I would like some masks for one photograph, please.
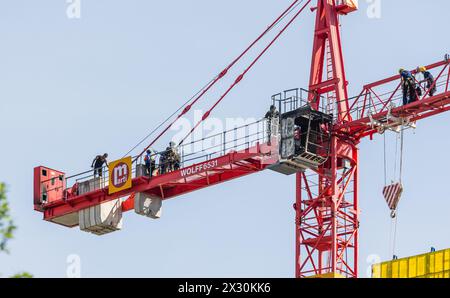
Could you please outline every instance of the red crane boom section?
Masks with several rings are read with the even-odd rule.
[[[270,146],[257,144],[256,146],[248,149],[237,152],[231,152],[219,157],[199,163],[162,175],[151,178],[144,176],[137,177],[132,180],[132,188],[110,195],[108,193],[108,186],[82,195],[62,197],[60,199],[49,202],[43,206],[44,219],[49,221],[106,202],[119,198],[130,196],[127,200],[123,202],[122,211],[128,211],[134,209],[134,193],[147,193],[165,200],[228,181],[264,170],[269,165],[273,163],[271,159],[272,154]]]
[[[70,187],[66,189],[63,196],[42,206],[36,206],[37,210],[44,212],[44,219],[51,221],[56,218],[93,206],[122,197],[132,196],[123,203],[123,212],[133,209],[133,194],[139,192],[145,192],[166,200],[211,186],[265,170],[271,165],[277,162],[278,156],[278,146],[276,142],[269,145],[263,138],[252,146],[239,151],[232,151],[221,156],[187,166],[179,170],[151,178],[143,176],[132,179],[132,188],[112,195],[108,195],[108,187],[104,187],[91,192],[77,196],[70,195]],[[371,119],[380,119],[388,115],[390,106],[401,101],[402,93],[400,86],[401,82],[399,76],[392,77],[364,86],[359,96],[355,98],[350,107],[349,112],[354,120],[350,122],[344,122],[335,126],[334,132],[359,141],[361,139],[378,133],[377,128],[372,126]],[[449,84],[450,70],[449,61],[441,61],[430,65],[426,68],[439,72],[435,80],[437,88],[437,93],[430,97],[428,88],[424,88],[423,96],[417,101],[404,106],[398,106],[390,109],[392,116],[407,118],[411,121],[415,121],[427,118],[450,110],[450,88]],[[397,86],[393,91],[385,92],[388,86]],[[382,96],[377,90],[385,90]]]
[[[351,114],[354,120],[350,122],[344,122],[338,125],[335,130],[351,136],[356,139],[360,139],[367,136],[371,136],[379,132],[372,125],[371,118],[375,120],[384,118],[390,113],[393,117],[405,118],[412,122],[426,118],[445,112],[449,110],[450,92],[449,86],[450,66],[450,61],[448,59],[426,66],[428,70],[437,73],[434,84],[429,88],[426,87],[426,82],[420,82],[416,80],[420,85],[422,96],[415,102],[406,105],[402,105],[403,93],[400,76],[396,75],[364,86],[359,96],[354,99],[347,114]],[[433,87],[437,87],[437,92],[430,97],[430,91]],[[413,69],[412,73],[417,75],[417,71]]]

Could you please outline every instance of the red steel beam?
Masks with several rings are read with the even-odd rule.
[[[414,102],[405,106],[401,106],[394,109],[391,112],[394,116],[411,117],[411,121],[415,121],[427,118],[448,111],[450,104],[450,91],[442,93],[421,101]],[[346,133],[350,132],[355,138],[360,139],[377,133],[377,130],[372,128],[370,125],[370,117],[365,117],[360,119],[345,123],[338,124],[334,129],[337,132],[342,131],[340,132]],[[386,116],[389,111],[382,111],[372,116],[375,120]]]
[[[368,89],[380,86],[395,81],[399,79],[399,75],[396,75],[391,77],[368,84],[364,86],[364,89]],[[433,69],[438,67],[447,65],[449,63],[446,61],[439,61],[441,62],[434,63],[426,66],[426,67],[428,70]],[[416,74],[418,72],[415,70],[411,70],[412,74]]]
[[[265,153],[268,147],[258,145],[254,147],[243,151],[230,153],[220,157],[201,163],[195,164],[186,168],[163,175],[151,178],[145,177],[140,177],[132,179],[132,188],[110,195],[108,193],[108,188],[101,189],[65,200],[55,201],[44,206],[44,219],[49,220],[106,202],[119,198],[126,197],[139,192],[144,192],[158,196],[165,200],[207,187],[245,176],[252,173],[264,170],[270,164],[270,160],[262,162],[261,158]],[[127,212],[133,205],[128,202],[125,206]],[[189,169],[197,169],[190,172]]]

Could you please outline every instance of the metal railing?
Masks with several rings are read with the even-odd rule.
[[[282,114],[293,111],[300,108],[311,104],[310,99],[311,95],[319,103],[318,110],[319,111],[326,114],[333,114],[334,108],[330,108],[327,102],[327,97],[323,96],[317,97],[317,95],[311,91],[301,88],[294,88],[276,94],[272,96],[272,102],[275,107],[277,107],[278,111]]]
[[[399,77],[398,79],[374,86],[366,86],[360,94],[361,95],[348,99],[351,105],[349,111],[342,114],[343,116],[350,115],[353,120],[362,119],[378,113],[385,112],[391,108],[399,107],[404,105],[403,100],[404,95],[401,81]],[[441,72],[436,78],[434,86],[436,90],[434,95],[444,93],[450,91],[449,86],[449,74]],[[428,88],[426,80],[416,81],[417,88],[420,88],[420,93],[416,93],[416,101],[420,101],[430,97],[430,90],[434,87]],[[408,100],[410,99],[408,95]]]
[[[371,115],[387,111],[390,108],[403,106],[403,91],[400,76],[398,78],[392,79],[375,84],[365,86],[359,95],[346,99],[350,106],[348,111],[339,111],[338,107],[340,103],[335,101],[331,106],[328,102],[328,97],[324,96],[317,97],[313,92],[302,88],[296,88],[287,90],[279,93],[272,96],[272,102],[277,108],[281,114],[292,111],[307,105],[311,105],[310,99],[313,98],[319,103],[318,111],[329,115],[333,115],[333,120],[336,121],[340,115],[342,119],[350,116],[353,120],[362,119]],[[435,82],[434,86],[436,90],[435,95],[450,91],[450,67],[448,65],[443,65],[443,70],[433,68],[435,77]],[[417,96],[417,100],[423,100],[430,96],[430,90],[434,87],[428,88],[426,80],[417,80],[418,75],[416,73],[416,85],[420,88],[420,92]]]
[[[204,138],[187,143],[175,148],[179,160],[164,160],[170,150],[165,150],[148,156],[155,160],[156,175],[165,174],[175,170],[223,156],[231,152],[235,152],[252,149],[258,144],[268,143],[270,137],[268,134],[268,125],[269,121],[266,119],[261,119],[226,131],[208,136]],[[89,184],[89,191],[93,191],[107,187],[109,183],[109,173],[107,165],[101,168],[102,175],[99,176],[94,173],[94,168],[75,175],[60,177],[64,182],[64,186],[59,186],[55,188],[45,190],[46,194],[53,192],[61,191],[61,187],[71,186],[63,190],[63,196],[56,200],[66,200],[68,196],[75,195],[75,191],[80,191],[80,185]],[[137,169],[145,167],[144,156],[134,156],[132,167],[132,177],[137,177],[143,175],[142,171]],[[41,198],[44,194],[44,190],[41,190]],[[167,170],[161,173],[163,167]],[[48,201],[43,204],[52,203],[52,201]],[[176,167],[173,163],[177,163]],[[44,183],[50,180],[42,182]]]
[[[179,159],[175,161],[178,166],[173,166],[174,160],[163,161],[167,151],[158,152],[150,157],[155,159],[157,169],[161,169],[162,166],[174,170],[213,159],[225,155],[230,152],[250,149],[258,144],[269,143],[268,119],[263,119],[184,144],[176,148]],[[399,106],[403,104],[403,93],[399,78],[380,84],[366,86],[358,97],[347,99],[351,104],[350,108],[342,117],[349,115],[354,119],[360,119],[376,113],[385,111],[392,105]],[[101,177],[96,176],[93,169],[74,175],[60,177],[65,182],[52,188],[41,190],[41,197],[48,196],[49,193],[63,192],[61,199],[66,199],[75,188],[63,189],[69,185],[78,185],[90,181],[94,181],[92,190],[108,187],[109,179],[108,169],[104,165]],[[282,114],[309,105],[312,92],[301,88],[296,88],[281,92],[272,96],[272,102]],[[435,79],[436,94],[449,91],[449,74],[444,72],[446,68]],[[319,98],[315,95],[319,105],[318,110],[323,113],[333,115],[332,111],[337,111],[337,101],[332,109],[330,107],[325,96]],[[142,156],[133,158],[132,173],[133,177],[137,176],[138,165],[144,164]],[[423,96],[417,100],[422,100],[429,96],[429,89],[426,85],[426,81],[418,81],[417,85],[421,88]],[[322,150],[321,145],[311,142],[310,146],[316,147],[310,151]],[[49,182],[55,178],[51,178],[43,182],[43,184]],[[337,120],[337,113],[332,116]],[[375,86],[382,90],[376,91]]]
[[[239,151],[249,149],[253,147],[258,143],[262,144],[268,142],[267,123],[267,119],[264,119],[238,127],[194,141],[188,144],[184,144],[178,148],[181,156],[181,163],[183,168],[191,164],[205,161],[225,155],[232,151]]]
[[[312,130],[308,133],[306,132],[300,135],[300,140],[304,140],[303,144],[301,144],[304,150],[309,153],[317,155],[323,155],[328,156],[329,154],[331,135],[328,133],[312,131]]]

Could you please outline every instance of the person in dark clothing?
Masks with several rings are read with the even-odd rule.
[[[175,144],[174,142],[170,142],[169,146],[166,150],[166,154],[168,169],[168,171],[175,171],[179,169],[180,169],[181,161],[181,159]]]
[[[276,108],[275,105],[273,105],[269,108],[271,109],[266,113],[265,118],[267,119],[271,119],[279,117],[279,113]]]
[[[270,108],[270,110],[266,113],[265,118],[265,119],[269,120],[267,122],[267,129],[268,143],[270,146],[272,137],[273,131],[273,125],[275,120],[278,119],[280,115],[275,106],[276,105],[272,105]]]
[[[296,127],[296,128],[294,131],[294,135],[295,153],[296,157],[302,153],[303,153],[302,150],[303,149],[302,142],[302,134],[301,129],[300,127]]]
[[[422,66],[417,68],[417,73],[422,73],[426,82],[426,88],[429,89],[429,93],[430,97],[434,96],[437,90],[434,77],[426,68]]]
[[[166,174],[168,166],[167,155],[167,150],[160,154],[159,165],[159,169],[160,175]]]
[[[156,152],[151,148],[147,150],[144,159],[146,171],[146,174],[151,178],[153,175],[153,173],[156,168]]]
[[[165,174],[174,171],[179,170],[181,166],[181,158],[178,152],[178,150],[175,143],[174,142],[170,142],[168,147],[167,147],[165,151],[160,154],[160,170],[161,174]]]
[[[91,168],[94,168],[94,177],[98,176],[101,177],[103,176],[103,166],[105,163],[107,167],[108,166],[107,157],[108,159],[108,154],[106,153],[103,155],[97,155],[95,159],[94,159],[92,163]]]
[[[399,73],[400,75],[402,80],[403,98],[403,105],[407,105],[408,104],[417,101],[416,84],[415,79],[411,72],[400,68]]]

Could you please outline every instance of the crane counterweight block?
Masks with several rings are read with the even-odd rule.
[[[122,200],[118,199],[107,202],[78,211],[80,230],[99,236],[105,235],[114,232],[121,230],[123,225],[122,209],[121,201]]]

